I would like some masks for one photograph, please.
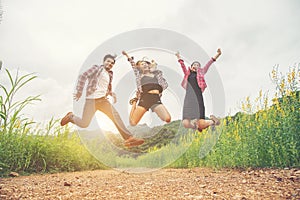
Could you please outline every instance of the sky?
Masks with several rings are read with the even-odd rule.
[[[42,101],[30,106],[24,113],[36,121],[46,121],[53,117],[57,120],[74,108],[72,94],[78,76],[86,59],[97,47],[116,35],[130,31],[145,28],[154,28],[171,30],[184,35],[196,43],[210,56],[215,55],[217,48],[221,48],[223,53],[214,66],[220,75],[225,94],[225,110],[224,115],[233,114],[238,111],[240,102],[247,96],[255,98],[261,90],[272,95],[275,87],[269,79],[269,74],[276,64],[281,72],[287,72],[289,67],[295,65],[300,62],[300,12],[300,2],[296,0],[267,0],[263,1],[255,0],[229,0],[225,1],[217,0],[206,1],[202,0],[154,0],[150,1],[142,0],[112,0],[108,1],[98,0],[81,1],[77,0],[52,1],[40,0],[1,0],[2,18],[0,25],[0,59],[3,63],[3,67],[15,73],[18,69],[23,74],[34,72],[38,77],[20,92],[18,98],[30,95],[41,95]],[[174,120],[181,118],[180,99],[172,103],[170,91],[163,99],[169,107]],[[208,91],[204,95],[207,108],[207,116],[212,111],[211,98]],[[113,126],[105,121],[99,112],[96,120],[106,128]],[[149,52],[140,51],[136,55],[149,54],[159,60],[163,56],[164,52],[158,52],[156,57]],[[149,112],[140,123],[150,123],[153,114]],[[3,68],[0,74],[1,84],[7,84]],[[127,102],[121,102],[116,106],[124,105],[129,108]],[[122,118],[126,124],[129,119],[125,119],[122,112]],[[103,58],[99,58],[100,65]],[[119,80],[115,78],[113,84]],[[189,52],[180,52],[184,55]],[[129,65],[126,72],[130,71]],[[102,124],[102,118],[106,123]],[[115,65],[115,70],[119,69]]]

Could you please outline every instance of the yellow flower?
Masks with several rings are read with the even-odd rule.
[[[258,111],[255,115],[255,121],[258,121],[259,113],[258,115]]]
[[[283,90],[284,90],[285,86],[285,81],[286,80],[282,79],[280,85],[280,89]]]
[[[288,73],[288,83],[292,83],[295,79],[295,69],[293,69],[292,72]]]
[[[277,72],[274,68],[272,71],[272,79],[276,79],[277,75]]]
[[[235,129],[234,134],[236,141],[239,141],[240,139],[240,137],[238,133],[238,130],[236,130]]]
[[[287,89],[286,94],[287,96],[291,96],[292,92],[290,89]]]
[[[264,100],[264,108],[265,110],[268,106],[268,97],[265,97]]]

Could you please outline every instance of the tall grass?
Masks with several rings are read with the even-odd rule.
[[[203,138],[214,137],[213,133],[198,135],[198,139],[196,139],[184,156],[172,165],[181,167],[196,166],[223,167],[300,167],[300,109],[299,86],[300,74],[299,65],[293,67],[284,75],[278,71],[278,67],[274,68],[270,76],[277,89],[272,105],[268,105],[269,99],[268,95],[260,91],[258,97],[251,101],[250,97],[246,97],[245,101],[241,103],[242,110],[234,116],[225,118],[222,123],[222,127],[215,131],[221,133],[220,137],[217,143],[210,153],[204,158],[195,157],[195,154],[205,143]],[[182,159],[187,160],[187,162],[183,162]],[[188,163],[183,166],[182,163]]]
[[[291,68],[285,75],[281,73],[275,67],[270,76],[275,85],[277,92],[270,105],[268,95],[260,91],[254,100],[247,96],[241,104],[241,110],[235,115],[224,118],[221,125],[213,132],[211,128],[201,132],[186,131],[174,142],[164,145],[159,144],[148,149],[147,153],[134,154],[128,157],[128,153],[122,154],[122,150],[115,151],[113,146],[107,142],[97,139],[86,144],[91,152],[97,153],[96,157],[108,166],[113,167],[176,167],[181,168],[206,166],[215,168],[226,167],[300,167],[300,93],[299,88],[300,73],[299,65]],[[0,85],[1,93],[0,102],[1,106],[0,115],[0,175],[4,175],[11,171],[34,173],[38,172],[69,171],[105,168],[98,160],[91,155],[81,142],[78,136],[67,126],[61,128],[56,120],[52,119],[44,126],[37,124],[22,115],[23,108],[29,104],[40,100],[39,96],[30,96],[20,101],[14,101],[15,94],[24,86],[36,78],[32,73],[22,76],[17,75],[13,78],[10,72],[6,70],[11,86],[7,87]]]
[[[179,138],[179,142],[175,143],[169,143],[161,148],[151,147],[147,154],[143,154],[137,157],[124,157],[117,155],[112,155],[112,151],[108,157],[104,152],[101,159],[107,157],[109,159],[109,166],[116,167],[124,166],[127,167],[163,167],[163,166],[180,168],[197,167],[201,166],[218,168],[225,167],[300,167],[300,97],[299,85],[300,75],[299,66],[294,66],[285,75],[279,73],[278,68],[274,68],[270,76],[275,85],[277,92],[270,105],[268,94],[260,90],[258,96],[252,100],[248,96],[241,104],[241,110],[236,115],[227,117],[222,120],[221,126],[217,127],[215,131],[208,129],[202,132],[187,132]],[[174,157],[181,155],[174,163]],[[98,145],[99,152],[101,150]]]
[[[72,132],[68,127],[60,127],[57,120],[52,119],[44,126],[37,124],[33,121],[27,118],[22,114],[22,110],[28,105],[41,100],[38,96],[33,96],[25,97],[23,100],[15,101],[15,96],[19,90],[21,90],[24,85],[28,84],[37,77],[32,74],[28,74],[21,76],[17,73],[15,77],[6,69],[6,74],[9,80],[10,86],[5,86],[0,83],[0,103],[1,107],[0,114],[0,175],[2,176],[12,171],[22,172],[26,173],[39,172],[68,171],[81,170],[99,168],[104,168],[94,157],[93,158],[81,143],[76,133]]]

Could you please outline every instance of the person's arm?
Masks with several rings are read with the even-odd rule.
[[[175,54],[178,60],[178,62],[179,62],[184,73],[185,75],[187,72],[187,70],[183,60],[181,57],[179,52],[175,52],[177,53]]]
[[[78,80],[76,86],[76,92],[73,96],[74,100],[79,100],[82,95],[82,92],[85,85],[85,83],[88,77],[92,75],[92,74],[96,72],[98,66],[95,65],[83,73],[79,75]]]
[[[208,70],[212,63],[215,62],[222,53],[220,48],[217,50],[217,54],[209,60],[209,62],[204,66],[203,70],[204,74],[207,73]]]
[[[137,88],[139,93],[142,93],[141,80],[141,75],[139,70],[136,65],[134,61],[134,57],[133,56],[131,57],[126,53],[128,52],[122,51],[122,53],[125,57],[126,56],[127,59],[130,63],[132,67],[134,74],[136,78],[136,82]]]
[[[163,76],[163,75],[162,71],[158,70],[156,70],[156,75],[155,75],[157,79],[159,84],[162,88],[164,90],[168,87],[168,83],[167,82]]]
[[[122,51],[122,53],[125,57],[126,56],[127,59],[130,63],[133,68],[136,68],[136,65],[134,61],[134,57],[133,56],[131,57],[126,53],[128,52]]]
[[[220,48],[217,49],[217,54],[212,58],[216,61],[218,58],[222,53]]]

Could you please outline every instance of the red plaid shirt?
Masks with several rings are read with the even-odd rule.
[[[92,93],[96,91],[97,85],[101,75],[102,71],[106,69],[104,67],[103,65],[99,66],[98,65],[94,65],[94,66],[90,68],[86,71],[83,73],[79,75],[76,87],[77,94],[82,94],[83,89],[85,85],[86,80],[88,80],[88,84],[86,90],[86,96],[88,96],[92,94]],[[112,94],[112,84],[113,73],[112,71],[108,71],[109,75],[109,84],[106,92],[106,96]]]
[[[197,70],[197,79],[198,85],[201,89],[201,90],[203,93],[207,85],[205,81],[204,76],[213,62],[215,61],[212,57],[207,64],[202,68],[199,67]],[[178,60],[178,61],[180,64],[184,73],[184,78],[181,84],[183,88],[187,89],[188,77],[190,74],[190,69],[187,70],[183,60],[181,59]]]

